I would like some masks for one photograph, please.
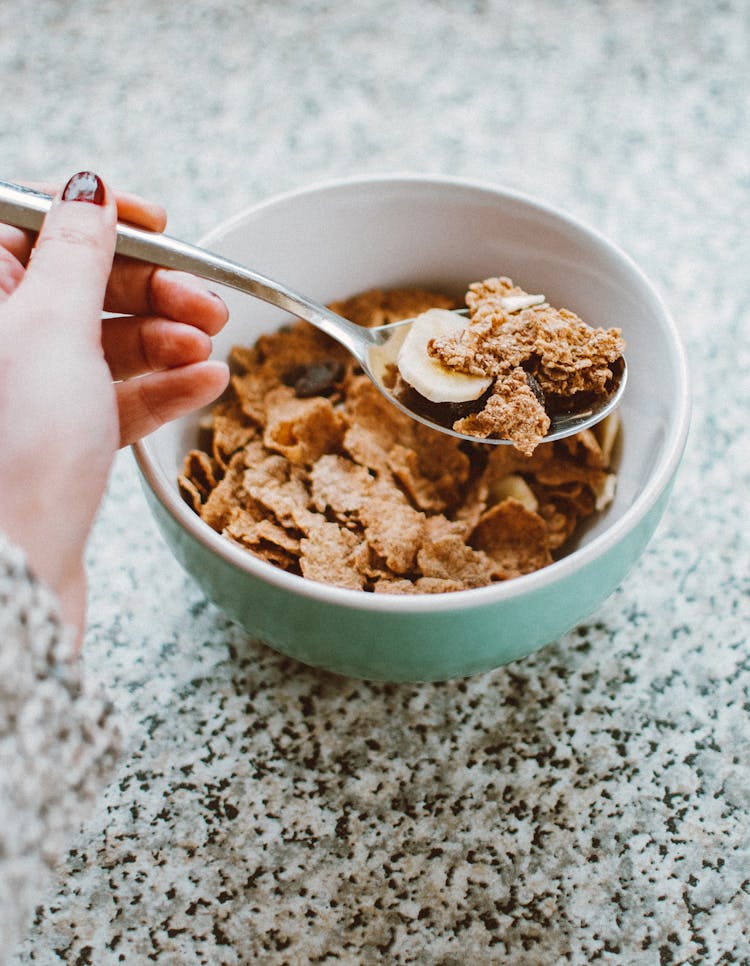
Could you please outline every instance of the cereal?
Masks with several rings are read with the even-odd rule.
[[[314,463],[317,458],[340,444],[344,434],[344,422],[341,416],[334,408],[330,400],[318,395],[300,400],[288,386],[279,386],[266,395],[266,424],[262,440],[268,448],[282,454],[294,463],[302,465]]]
[[[235,541],[258,556],[274,563],[278,566],[286,568],[301,553],[300,540],[290,536],[289,532],[269,519],[256,520],[252,515],[240,509],[224,530],[224,535]]]
[[[200,515],[212,528],[220,532],[230,523],[234,513],[239,508],[250,509],[251,499],[243,487],[245,471],[244,453],[240,451],[233,456],[223,476],[201,506]],[[262,517],[262,513],[258,512],[258,518]]]
[[[381,497],[370,501],[361,508],[360,519],[364,527],[364,537],[367,542],[385,562],[388,569],[395,574],[408,574],[414,572],[417,553],[424,544],[425,528],[425,515],[406,504]]]
[[[433,431],[412,419],[389,403],[366,376],[358,376],[352,382],[344,408],[351,424],[344,437],[344,446],[353,458],[377,473],[389,471],[396,477],[418,507],[425,510],[439,510],[458,501],[460,488],[468,477],[470,461],[457,438]]]
[[[530,296],[504,276],[471,284],[466,299],[471,321],[456,334],[439,335],[427,341],[427,355],[441,364],[423,372],[437,371],[431,389],[438,393],[458,378],[483,378],[480,388],[490,385],[475,411],[449,422],[457,432],[481,438],[498,437],[510,440],[522,453],[529,456],[544,439],[550,425],[550,414],[573,408],[578,411],[592,399],[610,395],[620,378],[624,345],[619,328],[593,328],[569,310],[552,308],[541,296]],[[454,397],[428,393],[426,386],[411,383],[434,403]],[[409,383],[413,362],[407,371],[399,355],[400,374]],[[475,396],[455,397],[470,400]]]
[[[365,579],[357,566],[354,554],[359,545],[359,538],[350,531],[342,528],[336,523],[321,521],[301,543],[300,565],[303,576],[312,579],[351,589],[363,589]]]
[[[494,567],[490,559],[481,551],[468,546],[463,538],[457,534],[444,534],[424,543],[417,556],[417,561],[421,574],[426,578],[455,581],[465,588],[484,586],[492,582]]]
[[[472,532],[470,540],[473,547],[487,554],[497,566],[497,576],[506,579],[540,569],[552,562],[549,546],[547,528],[542,517],[537,513],[526,508],[524,504],[512,497],[506,497],[487,511]]]
[[[226,469],[233,455],[240,450],[252,439],[256,432],[252,423],[246,418],[246,414],[241,405],[235,399],[224,403],[219,403],[214,407],[211,426],[212,438],[212,455],[219,466]]]
[[[528,375],[522,368],[516,367],[511,372],[496,379],[492,393],[481,410],[454,422],[453,428],[458,432],[484,439],[497,433],[498,427],[502,427],[503,437],[511,440],[518,449],[529,456],[544,438],[550,426],[550,419],[528,380]]]
[[[442,294],[415,288],[386,290],[372,289],[358,294],[349,299],[332,303],[330,307],[334,312],[364,327],[372,327],[415,317],[428,309],[436,307],[450,309],[457,308],[456,300]]]
[[[293,574],[357,591],[397,594],[436,594],[482,587],[543,568],[564,552],[580,521],[605,507],[613,497],[616,477],[610,465],[617,439],[617,418],[611,415],[601,426],[565,440],[534,447],[528,454],[509,446],[486,447],[431,430],[391,405],[337,343],[302,321],[261,337],[253,347],[234,347],[230,359],[233,375],[226,397],[216,405],[201,434],[201,447],[188,453],[178,483],[184,500],[207,524],[247,552]],[[379,324],[415,315],[431,307],[451,308],[453,300],[424,290],[372,290],[331,307],[360,324]],[[495,325],[498,297],[522,297],[506,280],[492,280],[470,290],[481,324]],[[538,398],[533,379],[573,380],[574,361],[568,374],[522,376],[512,368],[505,374],[525,395],[532,410]],[[520,312],[541,311],[537,304]]]
[[[365,468],[342,456],[332,453],[321,456],[313,465],[310,471],[311,495],[314,508],[320,513],[332,512],[340,521],[361,513],[371,496],[376,481]]]
[[[185,502],[198,514],[201,515],[202,495],[199,489],[193,482],[188,475],[189,471],[186,467],[184,472],[178,479],[178,486],[180,494]]]

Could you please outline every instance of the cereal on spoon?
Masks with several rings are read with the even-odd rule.
[[[399,352],[393,391],[404,399],[409,392],[410,406],[419,408],[414,390],[429,404],[432,418],[446,405],[464,404],[468,409],[448,422],[456,432],[485,439],[490,437],[506,439],[527,456],[545,439],[554,412],[579,411],[596,399],[611,396],[622,372],[624,343],[619,329],[591,327],[571,311],[551,307],[542,295],[529,294],[503,276],[471,284],[465,298],[471,316],[468,325],[449,312],[436,310],[423,314],[412,327]]]

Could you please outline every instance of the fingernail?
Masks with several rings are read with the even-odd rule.
[[[67,183],[62,193],[62,201],[86,202],[101,205],[105,203],[105,186],[101,179],[94,172],[84,171],[73,175]]]

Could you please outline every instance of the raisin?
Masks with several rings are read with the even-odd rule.
[[[285,374],[283,382],[293,388],[298,398],[306,398],[318,395],[325,396],[331,394],[343,377],[345,368],[341,362],[334,360],[321,360],[297,367]]]
[[[454,422],[471,414],[479,412],[483,409],[492,391],[492,385],[478,399],[461,402],[435,402],[428,399],[408,384],[404,384],[395,394],[399,401],[412,412],[422,416],[436,424],[448,428],[452,428]]]
[[[527,384],[537,400],[543,408],[545,405],[545,395],[538,381],[528,370],[525,374]]]

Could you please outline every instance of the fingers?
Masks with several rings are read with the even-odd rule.
[[[78,333],[90,341],[99,339],[101,312],[114,254],[116,215],[114,199],[97,176],[89,173],[81,173],[71,178],[61,195],[57,196],[45,218],[24,277],[15,292],[37,326],[53,326],[71,339]]]
[[[206,361],[195,364],[151,374],[116,384],[115,388],[120,422],[120,446],[126,446],[151,433],[167,422],[213,401],[225,389],[229,379],[229,368],[222,362]]]
[[[207,334],[192,325],[157,317],[134,318],[129,316],[104,319],[102,326],[102,345],[105,357],[115,380],[127,379],[144,373],[182,366],[203,361],[209,357],[211,350],[211,339]]]
[[[133,193],[119,191],[114,194],[118,219],[151,231],[162,232],[166,226],[167,216],[163,206]],[[11,226],[0,224],[0,246],[9,251],[24,265],[28,262],[35,240],[35,234]],[[56,194],[60,186],[49,183],[39,183],[17,182],[52,195]],[[130,311],[127,309],[114,309],[111,311]]]
[[[216,335],[227,321],[228,311],[223,301],[208,289],[203,281],[189,274],[155,267],[142,262],[124,258],[117,260],[107,290],[105,305],[106,311],[139,315],[159,315],[178,321],[189,322],[210,335]]]
[[[163,206],[133,193],[118,191],[115,195],[118,219],[148,230],[158,232],[163,232],[167,222],[167,215]]]
[[[162,232],[166,226],[167,220],[166,212],[163,206],[132,192],[122,191],[115,191],[114,196],[117,209],[118,219],[148,230]],[[54,196],[60,188],[59,184],[44,182],[33,183],[19,182],[27,186]]]
[[[0,305],[10,295],[13,293],[22,280],[24,273],[24,269],[22,265],[15,257],[12,253],[0,246]]]
[[[35,235],[18,228],[3,224],[0,224],[0,248],[5,250],[10,253],[24,266],[28,261],[33,244]]]
[[[209,291],[205,283],[189,274],[162,269],[127,258],[116,257],[107,287],[104,306],[108,312],[160,316],[191,323],[210,335],[215,335],[227,321],[228,312],[222,300]],[[161,232],[166,225],[166,212],[162,206],[129,192],[116,192],[114,196],[118,219],[152,231]],[[23,265],[27,264],[34,246],[35,234],[0,224],[0,248],[8,252]],[[48,193],[55,193],[55,186],[48,183],[35,183],[26,185]],[[8,287],[5,283],[0,290],[0,299]]]

